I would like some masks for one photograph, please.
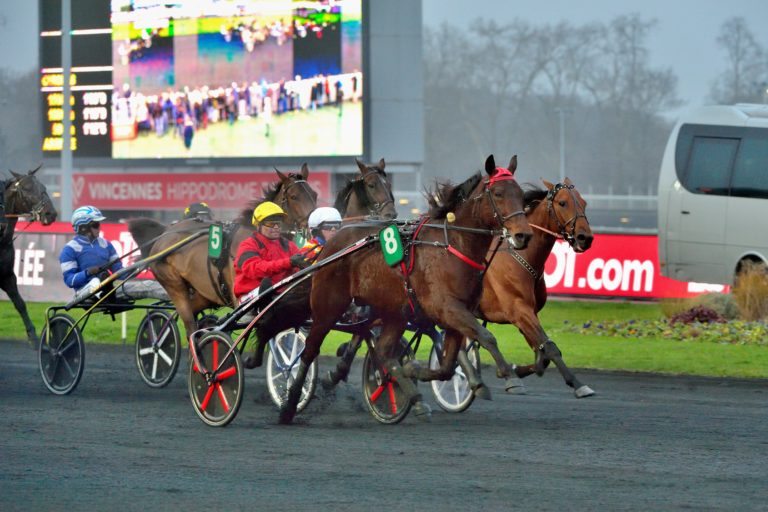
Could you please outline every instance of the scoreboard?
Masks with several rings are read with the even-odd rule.
[[[110,97],[112,90],[112,71],[110,9],[109,3],[101,0],[78,0],[73,2],[72,17],[72,63],[70,79],[71,133],[71,149],[75,155],[90,157],[111,157],[111,141],[109,131],[111,115],[110,108]],[[63,75],[61,65],[61,2],[57,0],[42,0],[40,11],[40,61],[41,65],[40,88],[43,103],[42,116],[43,134],[42,149],[45,153],[58,152],[62,150],[63,120]]]
[[[71,0],[71,145],[74,157],[157,165],[160,159],[170,165],[191,159],[214,159],[239,165],[243,159],[310,158],[364,156],[363,0]],[[45,155],[57,156],[63,144],[63,76],[61,58],[61,0],[40,0],[40,84],[43,132],[41,147]]]

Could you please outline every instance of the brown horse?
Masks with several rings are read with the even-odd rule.
[[[392,219],[397,217],[391,186],[385,171],[385,162],[382,157],[377,165],[366,165],[359,160],[355,160],[360,172],[360,176],[348,182],[346,186],[338,193],[334,206],[344,218],[359,218],[367,216],[374,218]]]
[[[488,176],[485,180],[479,172],[457,186],[445,184],[430,195],[430,214],[414,234],[408,249],[411,253],[405,276],[401,271],[386,264],[379,249],[373,245],[318,270],[314,277],[311,295],[312,324],[296,377],[280,415],[280,423],[290,423],[293,419],[307,370],[317,356],[323,340],[353,299],[372,308],[372,317],[382,320],[383,325],[376,347],[376,353],[385,370],[393,375],[412,404],[416,415],[427,415],[429,411],[410,378],[425,380],[448,379],[453,373],[459,346],[464,337],[481,340],[492,352],[497,343],[492,334],[478,323],[472,312],[481,296],[483,260],[497,233],[509,236],[515,247],[523,249],[532,235],[523,211],[523,191],[513,178],[518,160],[514,156],[507,169],[497,168],[493,156],[489,156],[484,166]],[[397,356],[399,341],[408,321],[408,312],[421,321],[435,323],[446,329],[446,357],[438,370],[420,368],[412,364],[400,365]],[[364,237],[377,232],[380,227],[353,226],[343,228],[327,245],[319,258],[324,259]]]
[[[230,255],[220,269],[208,259],[208,235],[201,236],[150,266],[155,276],[171,298],[185,326],[187,337],[197,329],[195,315],[207,308],[218,306],[233,306],[236,302],[232,289],[234,269],[232,263],[240,243],[252,233],[251,217],[255,204],[268,200],[279,204],[287,213],[287,225],[295,227],[305,227],[309,215],[316,206],[317,193],[309,186],[307,179],[309,172],[305,163],[299,173],[284,174],[276,170],[280,182],[265,189],[265,197],[253,203],[241,213],[239,223],[231,234],[231,243],[224,245]],[[195,219],[185,220],[168,227],[149,219],[136,219],[129,221],[128,227],[137,244],[142,247],[142,255],[146,257],[159,253],[197,231],[206,230],[211,223]],[[148,244],[150,240],[159,236],[156,242]],[[144,247],[146,243],[152,247]]]
[[[44,186],[35,175],[39,167],[25,174],[21,174],[11,171],[12,179],[2,182],[0,192],[0,288],[8,295],[23,321],[29,342],[36,348],[38,340],[34,325],[29,317],[25,303],[18,290],[17,281],[14,271],[15,251],[13,245],[15,227],[20,216],[27,216],[46,225],[53,223],[57,217],[57,212]]]
[[[528,222],[534,229],[534,235],[525,250],[517,250],[505,244],[496,256],[486,273],[478,317],[484,320],[501,324],[512,324],[517,326],[536,355],[534,364],[515,368],[516,375],[521,378],[535,373],[541,376],[550,361],[554,362],[567,384],[574,389],[575,397],[581,398],[595,394],[589,387],[580,383],[563,362],[560,351],[543,329],[537,315],[547,301],[547,291],[543,276],[545,263],[557,238],[565,239],[576,252],[584,252],[591,247],[593,236],[585,212],[587,203],[567,177],[563,183],[553,184],[544,180],[546,190],[535,189],[525,190],[525,202]],[[516,393],[522,392],[522,382],[517,378],[507,379],[506,391]]]

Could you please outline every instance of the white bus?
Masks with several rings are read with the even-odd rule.
[[[746,260],[764,264],[768,263],[768,105],[737,104],[732,106],[702,107],[682,116],[671,133],[662,161],[658,190],[658,221],[659,261],[662,274],[673,279],[708,283],[731,284]]]

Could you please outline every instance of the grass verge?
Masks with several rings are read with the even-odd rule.
[[[660,320],[663,316],[657,303],[601,302],[588,302],[557,300],[548,302],[541,315],[542,324],[549,335],[559,346],[568,365],[574,368],[584,368],[726,377],[768,378],[768,347],[764,344],[738,344],[707,341],[647,337],[635,338],[573,332],[573,326],[588,323]],[[87,343],[134,343],[137,328],[145,311],[135,310],[126,314],[126,339],[122,340],[120,315],[114,321],[107,315],[93,314],[83,334]],[[498,339],[502,352],[508,360],[521,365],[533,362],[533,354],[516,328],[508,325],[493,325],[489,327]],[[25,332],[20,318],[10,302],[0,300],[0,323],[4,338],[23,339]],[[28,309],[39,334],[43,327],[46,309],[50,304],[29,302]],[[334,355],[337,347],[349,336],[332,331],[322,348],[322,355]],[[76,309],[66,313],[76,319],[83,313]],[[419,359],[426,359],[428,346],[422,346]],[[482,352],[484,363],[492,362],[487,352]]]

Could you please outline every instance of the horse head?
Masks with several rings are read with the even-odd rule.
[[[55,221],[58,214],[45,187],[34,174],[40,169],[39,165],[36,169],[30,171],[26,174],[22,174],[11,171],[13,178],[5,183],[5,213],[11,215],[28,215],[45,225],[49,225]]]
[[[391,186],[385,171],[385,162],[383,158],[375,165],[367,165],[355,158],[360,175],[348,183],[346,187],[339,192],[334,206],[339,210],[343,217],[369,216],[375,218],[392,219],[397,217]]]
[[[593,240],[593,235],[585,211],[587,204],[570,179],[566,177],[563,183],[552,184],[546,180],[542,180],[548,191],[546,196],[547,206],[547,213],[550,219],[555,225],[558,234],[571,245],[575,252],[584,252],[590,248]]]
[[[273,198],[265,197],[279,205],[286,212],[288,219],[288,224],[300,229],[306,228],[309,215],[316,208],[317,202],[317,192],[310,187],[307,180],[309,173],[308,166],[304,162],[299,173],[292,173],[284,174],[275,168],[275,171],[280,179],[280,182],[274,190],[274,194]]]
[[[532,236],[532,231],[525,217],[524,211],[523,190],[513,176],[517,167],[517,155],[513,156],[506,168],[497,166],[493,155],[489,155],[485,163],[485,168],[488,178],[483,179],[481,195],[475,196],[478,203],[479,216],[490,226],[500,227],[506,231],[508,239],[517,250],[525,248]]]

